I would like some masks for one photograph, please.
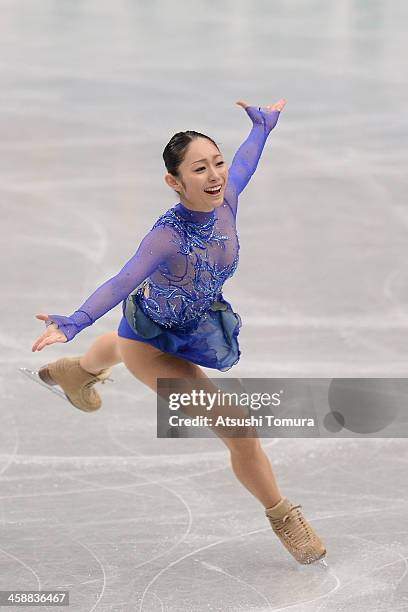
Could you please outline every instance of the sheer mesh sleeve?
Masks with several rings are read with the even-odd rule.
[[[105,282],[69,317],[58,315],[49,315],[49,319],[46,323],[47,326],[53,323],[62,331],[69,341],[84,328],[89,326],[127,297],[139,284],[156,270],[169,256],[177,251],[177,247],[174,230],[167,226],[160,226],[152,229],[145,237],[134,255],[116,275]]]
[[[224,198],[232,210],[235,217],[237,211],[238,197],[248,183],[256,169],[267,138],[270,132],[275,126],[278,120],[280,113],[279,111],[267,111],[257,107],[249,106],[245,109],[253,124],[251,131],[249,135],[239,148],[234,157],[229,172],[229,176]]]

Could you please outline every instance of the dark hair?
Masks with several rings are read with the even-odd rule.
[[[180,164],[182,163],[189,145],[192,141],[198,138],[205,138],[210,141],[219,149],[218,145],[214,141],[213,139],[206,135],[192,130],[177,133],[170,139],[163,152],[163,157],[167,172],[177,177]]]

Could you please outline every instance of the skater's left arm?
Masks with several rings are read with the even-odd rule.
[[[247,138],[240,146],[233,159],[229,172],[228,182],[225,192],[224,198],[230,207],[235,217],[237,212],[238,197],[250,180],[256,169],[266,141],[269,134],[275,126],[278,120],[281,111],[284,107],[286,102],[283,98],[275,104],[263,107],[250,106],[244,100],[236,103],[243,108],[244,108],[253,123],[251,131]]]

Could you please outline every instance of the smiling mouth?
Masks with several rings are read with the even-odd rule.
[[[213,188],[205,189],[204,191],[208,194],[213,196],[218,195],[220,194],[222,187],[221,185],[218,186]]]

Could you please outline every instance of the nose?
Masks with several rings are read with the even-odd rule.
[[[221,177],[219,170],[214,166],[210,166],[209,173],[209,180],[213,182],[216,182],[220,180],[220,175]]]

